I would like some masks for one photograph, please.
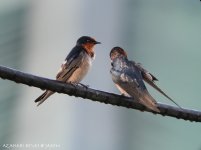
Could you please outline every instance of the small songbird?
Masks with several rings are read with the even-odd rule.
[[[76,44],[75,46],[70,52],[61,66],[60,71],[59,69],[58,73],[56,77],[56,80],[60,81],[74,84],[78,84],[85,76],[90,68],[92,63],[92,61],[95,57],[94,47],[96,44],[100,44],[100,42],[98,42],[94,39],[88,36],[83,36],[78,39]],[[43,94],[36,99],[35,102],[38,102],[37,106],[38,106],[44,102],[47,98],[53,94],[54,94],[54,92],[49,90],[46,90]]]
[[[179,107],[182,108],[168,96],[156,85],[154,81],[157,81],[158,79],[146,70],[138,63],[136,63],[133,61],[128,60],[126,52],[121,48],[119,47],[115,47],[111,50],[110,55],[112,68],[111,68],[110,72],[112,76],[112,79],[118,89],[121,93],[122,95],[126,96],[130,96],[134,98],[142,104],[148,108],[156,112],[160,112],[160,110],[158,109],[156,100],[150,95],[143,81],[144,80],[145,81],[154,88],[174,103]]]

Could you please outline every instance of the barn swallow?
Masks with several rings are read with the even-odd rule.
[[[98,42],[94,39],[90,37],[86,36],[81,36],[77,41],[75,46],[70,52],[61,66],[61,67],[56,76],[56,80],[63,82],[75,84],[78,84],[85,76],[90,68],[92,64],[92,61],[95,57],[94,47],[96,44],[100,44],[100,42]],[[54,94],[54,92],[49,90],[47,90],[35,100],[36,104],[38,102],[37,106],[38,106],[44,102],[47,98],[53,94]]]
[[[115,47],[111,50],[110,55],[112,68],[111,68],[110,72],[112,76],[112,79],[118,89],[121,93],[121,94],[126,96],[130,96],[136,99],[142,104],[148,108],[156,112],[160,112],[160,111],[157,107],[157,103],[155,99],[150,95],[143,81],[144,80],[145,81],[155,89],[163,95],[174,103],[179,107],[182,108],[175,102],[166,94],[155,84],[155,81],[158,81],[158,79],[141,66],[141,64],[128,60],[127,55],[127,54],[122,48],[118,47]]]

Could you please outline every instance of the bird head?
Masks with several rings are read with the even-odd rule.
[[[112,61],[116,58],[118,57],[122,57],[127,58],[127,53],[120,47],[116,47],[112,48],[112,49],[110,53],[110,57]]]
[[[82,46],[89,54],[93,53],[94,50],[93,49],[96,44],[100,44],[102,43],[97,41],[93,38],[88,36],[84,36],[80,37],[77,41],[76,45],[78,46]]]
[[[83,36],[78,39],[76,44],[78,45],[82,45],[91,44],[92,45],[101,44],[101,43],[96,41],[94,38],[87,36]]]

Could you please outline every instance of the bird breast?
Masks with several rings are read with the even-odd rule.
[[[78,83],[85,77],[89,70],[92,64],[92,59],[89,55],[85,55],[84,59],[83,60],[83,61],[79,67],[79,68],[76,69],[69,79],[68,82],[77,83]]]

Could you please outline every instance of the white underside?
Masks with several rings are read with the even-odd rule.
[[[89,70],[92,64],[92,58],[90,56],[86,55],[85,59],[79,68],[74,71],[74,72],[68,80],[67,82],[78,83],[85,77]]]
[[[124,95],[124,96],[131,97],[128,93],[117,84],[115,84],[117,88],[120,92],[120,93]]]

